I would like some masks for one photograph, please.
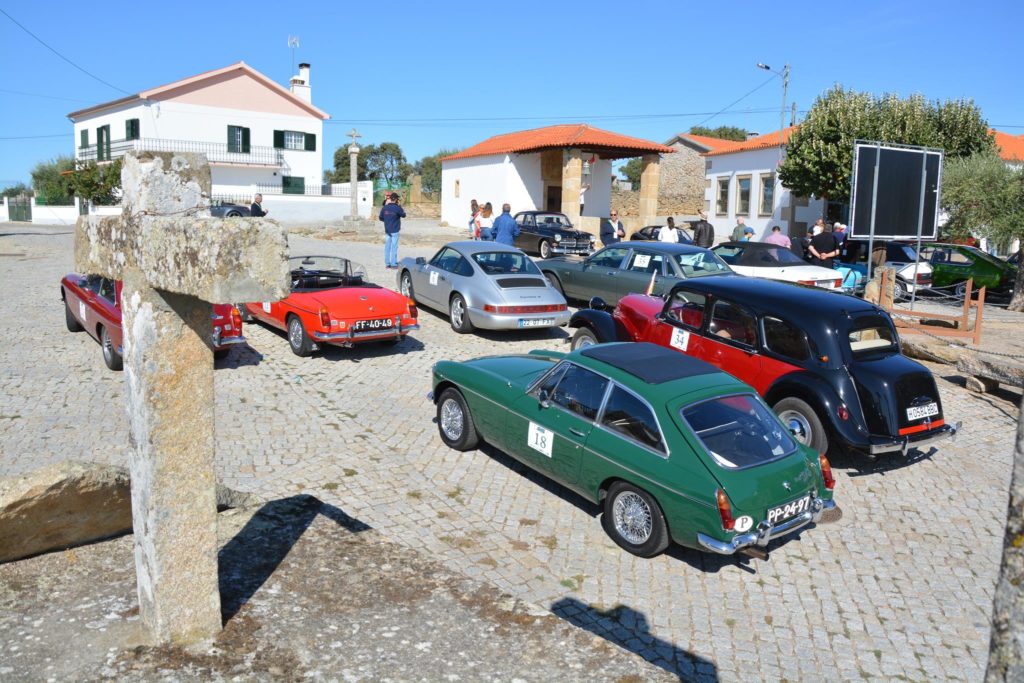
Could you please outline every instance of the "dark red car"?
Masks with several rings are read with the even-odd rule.
[[[123,366],[122,353],[121,300],[122,282],[96,275],[85,276],[73,273],[65,276],[61,281],[61,298],[65,305],[66,323],[68,330],[72,332],[86,331],[101,344],[105,364],[112,370],[121,370]],[[211,341],[215,358],[224,358],[232,346],[246,341],[242,333],[242,321],[238,310],[229,304],[214,304]]]

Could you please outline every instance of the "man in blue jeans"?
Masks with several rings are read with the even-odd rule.
[[[385,263],[387,269],[398,268],[397,252],[401,227],[401,218],[407,216],[399,204],[399,195],[391,192],[386,198],[378,218],[383,221],[386,235],[385,244]]]

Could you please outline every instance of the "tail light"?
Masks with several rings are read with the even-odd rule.
[[[849,420],[849,410],[844,404],[840,404],[837,410],[837,414],[840,419],[844,421]]]
[[[842,284],[842,278],[838,278],[833,281],[833,288],[837,288],[835,289],[841,288]]]
[[[330,328],[330,317],[329,312],[326,306],[321,306],[319,310],[319,316],[321,325],[325,328]]]
[[[414,319],[418,318],[418,310],[415,304],[408,304],[408,314],[410,318]]]
[[[828,490],[833,490],[835,486],[835,481],[830,464],[824,453],[819,455],[820,465],[825,487]]]
[[[242,327],[242,321],[241,316],[239,311],[237,307],[232,306],[230,312],[230,317],[233,329],[241,331]]]
[[[733,530],[735,525],[735,521],[732,515],[731,506],[727,496],[724,490],[719,487],[716,492],[717,505],[721,520],[723,529],[727,531]]]
[[[816,285],[816,281],[814,280],[798,280],[797,283],[803,285],[814,286]]]
[[[483,307],[485,312],[503,314],[521,314],[536,313],[559,312],[567,310],[567,304],[539,305],[492,305],[488,304]]]
[[[931,274],[927,273],[918,273],[915,278],[915,282],[919,284],[927,284],[931,283],[932,279]]]

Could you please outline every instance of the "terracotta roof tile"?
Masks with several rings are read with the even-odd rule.
[[[761,149],[765,149],[779,146],[779,131],[770,133],[739,142],[731,142],[729,145],[720,147],[711,151],[704,153],[704,156],[713,156]],[[790,135],[800,126],[790,126],[783,129],[783,144],[788,142]]]
[[[697,135],[689,133],[681,133],[676,136],[678,138],[685,138],[710,151],[716,151],[731,146],[738,141],[717,138],[706,136]]]
[[[607,131],[584,124],[565,124],[497,135],[450,156],[445,157],[442,161],[501,154],[532,152],[552,148],[581,147],[590,150],[598,151],[602,148],[610,150],[633,151],[639,155],[645,153],[674,153],[674,149],[654,142]]]
[[[990,133],[994,136],[995,142],[1001,159],[1008,162],[1024,163],[1024,135],[1016,136],[1003,132],[992,129],[990,129]]]

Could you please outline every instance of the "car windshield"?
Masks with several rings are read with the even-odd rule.
[[[720,258],[710,251],[695,251],[697,252],[677,254],[675,258],[680,269],[685,277],[689,278],[728,273],[732,272],[731,268]]]
[[[293,291],[298,290],[326,289],[344,286],[361,286],[366,276],[366,271],[363,266],[350,261],[344,258],[328,256],[303,256],[289,259],[289,266],[291,277],[291,287]]]
[[[872,315],[865,318],[855,320],[848,333],[848,342],[852,353],[856,356],[874,353],[886,353],[898,350],[897,339],[891,326],[881,317]]]
[[[528,274],[540,276],[541,272],[533,262],[521,252],[496,251],[494,252],[484,252],[473,254],[472,258],[481,269],[489,275]]]
[[[731,265],[740,265],[748,267],[782,267],[808,264],[786,248],[774,245],[743,246],[723,245],[714,249],[715,254]]]
[[[569,220],[564,214],[556,213],[539,213],[535,215],[535,222],[538,227],[567,228],[571,228],[572,226]]]
[[[759,398],[749,394],[742,394],[713,399],[685,407],[681,411],[681,415],[697,436],[717,465],[727,469],[737,469],[755,466],[772,461],[791,453],[797,448],[795,442],[775,416]]]

